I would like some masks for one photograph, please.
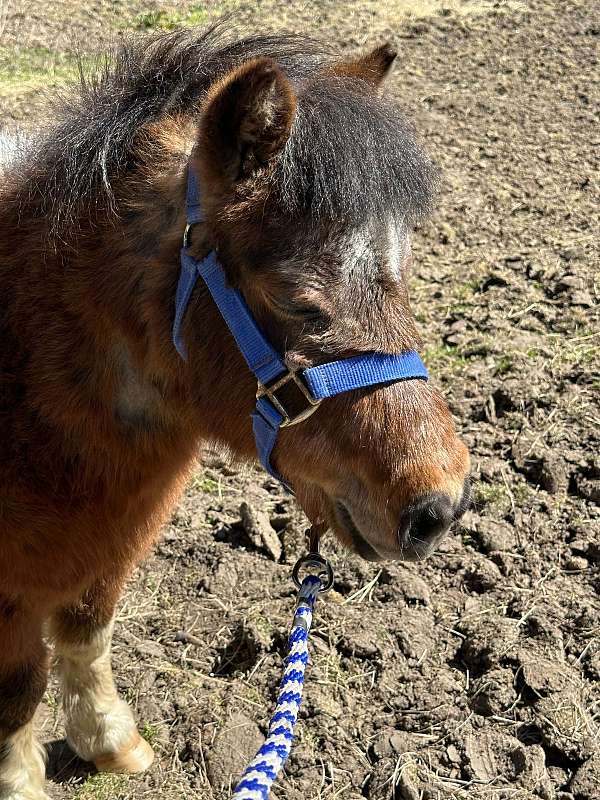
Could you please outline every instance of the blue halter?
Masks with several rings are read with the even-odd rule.
[[[272,465],[270,460],[280,429],[304,421],[315,411],[323,399],[356,389],[411,379],[428,379],[428,372],[417,352],[409,351],[398,354],[372,352],[303,369],[297,369],[289,365],[265,338],[240,292],[227,284],[226,276],[214,250],[199,262],[190,255],[188,247],[189,230],[194,225],[204,220],[197,180],[192,170],[188,169],[187,200],[187,224],[181,251],[181,268],[176,294],[176,307],[172,335],[174,345],[181,357],[187,361],[187,352],[182,335],[182,322],[198,276],[202,278],[246,361],[258,382],[256,407],[252,414],[253,428],[258,456],[264,468],[275,478],[288,486]],[[289,383],[295,387],[304,405],[304,409],[296,415],[290,414],[276,392]]]

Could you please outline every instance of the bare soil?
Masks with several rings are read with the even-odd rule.
[[[472,453],[476,486],[474,507],[433,558],[419,565],[367,564],[328,541],[324,545],[336,569],[335,591],[318,603],[305,701],[294,754],[272,797],[282,800],[448,800],[452,798],[574,800],[600,800],[600,408],[599,67],[600,4],[595,0],[531,0],[525,3],[446,3],[366,2],[270,2],[205,5],[207,19],[225,8],[248,30],[287,27],[320,35],[348,51],[388,38],[397,42],[401,55],[390,88],[417,124],[445,176],[439,212],[415,234],[411,292],[434,380],[443,388]],[[64,746],[55,686],[49,693],[38,718],[50,752],[51,797],[109,798],[178,797],[223,800],[261,739],[273,704],[294,600],[289,569],[303,549],[304,519],[291,500],[257,468],[232,466],[207,451],[153,555],[136,573],[121,604],[113,660],[118,685],[135,707],[140,726],[157,751],[156,765],[141,778],[94,776]],[[198,6],[99,0],[89,4],[19,1],[5,8],[3,54],[46,47],[64,61],[76,46],[90,51],[104,48],[141,14],[162,9],[183,17]],[[0,88],[0,116],[5,125],[35,125],[42,108],[38,82]],[[259,520],[253,527],[243,523],[242,503],[249,503]]]

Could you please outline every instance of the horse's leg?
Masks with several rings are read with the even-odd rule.
[[[0,596],[0,800],[48,800],[43,788],[45,777],[45,751],[35,738],[32,719],[45,690],[47,681],[48,665],[47,653],[42,640],[42,622],[35,614],[18,601]]]
[[[131,709],[118,695],[114,683],[110,660],[110,653],[115,606],[122,589],[122,580],[109,579],[96,582],[85,594],[77,605],[62,609],[53,616],[51,631],[57,654],[63,694],[63,706],[66,717],[67,742],[82,759],[94,762],[99,771],[140,773],[151,765],[154,755],[152,749],[138,732]]]

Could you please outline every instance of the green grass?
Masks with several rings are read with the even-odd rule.
[[[156,738],[158,734],[158,730],[155,726],[148,722],[145,722],[140,731],[141,736],[151,745],[152,745]]]
[[[56,52],[44,47],[20,48],[0,47],[0,94],[15,94],[78,80],[80,69],[78,59],[74,55]],[[85,57],[81,64],[86,65]]]
[[[120,797],[124,797],[129,778],[124,775],[120,775],[104,773],[89,776],[75,795],[75,800],[119,800]]]
[[[129,25],[138,30],[173,30],[182,27],[200,25],[206,23],[208,16],[208,10],[201,4],[196,4],[183,11],[172,9],[150,10],[137,15]]]
[[[459,348],[453,345],[442,345],[444,346],[426,348],[423,355],[423,359],[428,366],[433,369],[444,365],[463,366],[468,364],[470,359],[460,353]]]
[[[195,490],[211,495],[219,495],[220,490],[218,482],[212,478],[202,474],[198,474],[193,476],[190,482],[190,487]]]
[[[476,506],[488,505],[492,505],[502,500],[505,493],[503,487],[498,484],[485,483],[481,481],[475,484],[473,500]]]
[[[513,358],[509,355],[501,356],[495,366],[495,375],[504,375],[508,373],[512,370],[513,366]]]

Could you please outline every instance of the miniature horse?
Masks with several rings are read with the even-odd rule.
[[[396,55],[387,44],[356,60],[340,60],[313,42],[293,35],[237,40],[218,26],[201,35],[180,32],[124,45],[99,77],[83,81],[57,113],[57,121],[20,148],[4,165],[0,200],[0,797],[11,800],[44,799],[44,762],[31,721],[45,689],[48,669],[47,632],[58,656],[68,740],[75,752],[101,770],[140,772],[152,762],[152,749],[138,734],[130,708],[117,696],[111,673],[110,646],[115,606],[128,576],[150,547],[184,483],[202,441],[215,441],[243,460],[255,457],[250,418],[257,388],[204,285],[196,286],[182,329],[189,358],[179,358],[171,340],[188,168],[196,171],[206,220],[194,228],[191,249],[198,258],[216,248],[230,284],[238,288],[264,331],[290,362],[304,366],[372,351],[399,353],[420,346],[405,287],[410,223],[429,209],[436,175],[397,109],[381,97],[381,85]],[[466,506],[468,457],[439,393],[421,380],[349,392],[327,401],[306,422],[282,431],[273,459],[311,520],[328,524],[342,541],[367,558],[424,558]]]

